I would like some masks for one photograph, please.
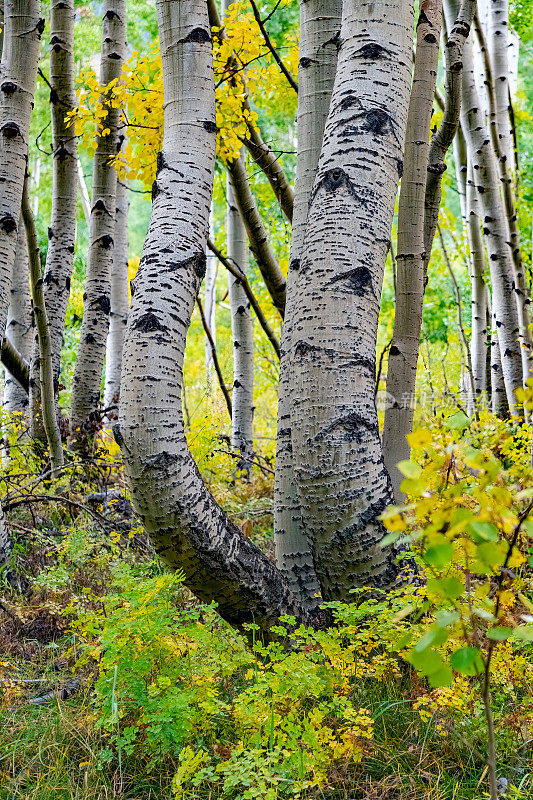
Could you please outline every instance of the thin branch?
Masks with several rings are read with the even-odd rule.
[[[4,366],[25,392],[29,393],[30,368],[28,363],[7,337],[2,340],[1,353],[1,361]]]
[[[203,327],[211,349],[211,353],[220,388],[224,396],[230,418],[232,418],[232,402],[227,388],[225,384],[218,357],[214,340],[206,320],[203,307],[199,296],[196,300],[199,309]]]
[[[298,85],[288,70],[279,56],[266,30],[263,19],[262,20],[254,0],[249,0],[253,11],[254,16],[262,34],[265,42],[273,57],[292,89],[298,94]]]
[[[206,245],[225,268],[240,282],[252,309],[253,309],[260,324],[271,344],[279,360],[281,354],[280,343],[269,324],[255,296],[252,291],[246,275],[240,271],[238,267],[231,262],[216,246],[209,238]]]

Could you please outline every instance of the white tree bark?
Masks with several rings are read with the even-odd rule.
[[[80,159],[78,157],[77,166],[77,178],[79,194],[82,207],[87,225],[88,229],[90,227],[91,207],[88,191],[83,171],[83,167]]]
[[[278,401],[277,449],[274,500],[274,537],[277,564],[296,594],[308,608],[316,608],[320,602],[320,588],[315,572],[311,547],[303,522],[298,491],[294,475],[291,427],[292,354],[291,340],[294,317],[294,301],[298,291],[298,280],[309,201],[315,180],[326,121],[329,111],[337,64],[337,44],[341,24],[342,0],[300,0],[300,40],[298,114],[298,153],[293,217],[291,251],[287,284],[287,300],[283,330]]]
[[[212,252],[207,247],[206,252],[206,273],[204,281],[205,295],[205,303],[204,301],[206,323],[210,331],[214,343],[216,344],[216,287],[217,265],[216,258]],[[211,344],[206,336],[205,346],[206,380],[207,393],[211,394],[213,390],[214,369]],[[211,206],[209,225],[209,239],[214,242],[213,208]]]
[[[71,427],[74,438],[82,442],[91,436],[98,422],[101,385],[109,323],[109,314],[111,309],[110,290],[113,255],[117,176],[115,168],[110,162],[116,155],[118,147],[118,128],[121,111],[106,102],[106,135],[99,136],[94,158],[90,236],[90,245],[84,297],[84,311],[72,390]],[[105,88],[112,80],[119,81],[126,50],[126,0],[105,0],[104,9],[100,82]]]
[[[343,597],[348,586],[389,583],[396,570],[389,553],[379,546],[384,531],[377,517],[392,500],[391,483],[383,462],[375,400],[375,350],[383,270],[389,246],[393,212],[401,166],[411,80],[412,6],[404,0],[361,2],[344,2],[337,72],[315,184],[311,196],[301,258],[299,284],[292,335],[294,386],[292,397],[291,428],[295,473],[302,505],[303,520],[312,542],[314,565],[326,600]]]
[[[461,126],[467,142],[469,156],[472,164],[476,190],[478,194],[483,215],[485,239],[488,251],[493,295],[492,300],[493,326],[497,330],[503,375],[508,403],[512,415],[523,416],[523,409],[517,401],[515,393],[522,384],[522,363],[519,339],[520,326],[517,308],[516,281],[511,253],[507,241],[507,228],[505,210],[501,193],[498,167],[488,131],[483,118],[475,81],[471,42],[467,40],[463,53],[463,99],[461,107]],[[453,0],[445,0],[446,24],[451,25],[455,16],[457,5]]]
[[[302,618],[299,607],[280,574],[263,553],[230,522],[206,488],[186,445],[181,402],[185,340],[199,286],[205,274],[205,251],[214,172],[216,130],[211,37],[205,0],[182,0],[178,4],[157,0],[164,82],[165,114],[163,149],[158,158],[158,174],[154,184],[152,216],[134,289],[124,348],[119,423],[115,433],[124,453],[125,467],[134,505],[161,556],[184,572],[186,584],[199,598],[217,601],[220,613],[235,626],[254,621],[264,630],[282,613],[293,613]]]
[[[229,274],[228,279],[229,298],[230,304],[234,362],[232,402],[232,425],[231,448],[240,455],[238,466],[249,478],[252,471],[253,441],[253,419],[254,347],[253,330],[250,304],[245,294],[240,280]],[[245,226],[237,206],[231,179],[228,175],[227,186],[227,254],[232,263],[238,267],[240,271],[246,274],[248,265],[248,243]],[[244,161],[242,153],[240,158]]]
[[[386,408],[382,440],[385,465],[390,475],[396,500],[401,503],[405,497],[399,488],[404,477],[396,467],[399,462],[409,458],[410,450],[406,437],[412,430],[414,410],[415,389],[422,319],[426,256],[425,239],[425,204],[431,122],[437,74],[442,7],[442,0],[427,0],[421,7],[417,27],[417,43],[414,73],[409,105],[398,216],[397,273],[396,279],[394,331],[388,359],[387,390],[389,402]]]
[[[488,41],[493,71],[496,108],[496,116],[500,146],[507,169],[512,174],[514,167],[514,152],[510,116],[509,49],[510,44],[509,31],[509,0],[490,0],[488,27]]]
[[[122,357],[124,337],[126,328],[129,305],[128,255],[129,249],[128,222],[129,201],[127,185],[119,180],[117,184],[113,260],[111,275],[111,290],[110,299],[111,305],[107,343],[104,400],[104,407],[108,409],[118,404],[120,389]],[[116,410],[107,413],[108,420],[117,418]]]
[[[6,326],[6,337],[24,358],[28,360],[31,352],[32,336],[31,306],[30,299],[28,251],[27,240],[24,228],[19,222],[19,231],[16,255],[11,286],[7,325]],[[17,380],[6,370],[3,405],[8,412],[18,412],[24,414],[28,407],[28,396]]]
[[[40,41],[45,22],[40,16],[40,0],[4,0],[4,35],[0,92],[0,331],[4,331],[6,326],[11,282],[16,254],[23,186],[27,164],[29,128],[38,65]],[[11,539],[0,505],[0,566],[7,562],[11,551]]]

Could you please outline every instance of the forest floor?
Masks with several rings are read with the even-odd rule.
[[[380,597],[361,591],[352,604],[336,607],[337,627],[321,632],[281,630],[278,643],[250,651],[244,639],[219,619],[213,608],[200,605],[157,559],[131,509],[119,465],[96,459],[92,467],[76,467],[57,485],[24,477],[10,485],[10,523],[16,539],[12,564],[0,576],[0,800],[95,800],[246,799],[476,800],[487,797],[487,728],[476,678],[456,675],[452,687],[433,688],[402,656],[396,642],[404,624],[404,596]],[[502,798],[532,798],[533,662],[530,651],[518,654],[504,641],[495,670],[493,698],[498,750],[498,786]],[[266,467],[249,485],[229,480],[214,487],[246,534],[272,553],[270,503],[273,476]]]

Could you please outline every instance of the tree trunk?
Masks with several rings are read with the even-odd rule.
[[[41,5],[39,0],[4,0],[4,38],[2,54],[2,82],[0,88],[0,331],[4,332],[6,325],[11,282],[17,247],[22,196],[28,155],[29,126],[37,73],[41,35],[44,28],[44,21],[40,16]],[[8,561],[11,550],[11,539],[0,505],[0,567]]]
[[[207,247],[206,252],[206,273],[204,281],[205,293],[205,311],[206,323],[215,344],[216,344],[216,288],[217,266],[215,257]],[[205,348],[206,376],[206,382],[207,392],[210,396],[213,390],[213,378],[214,368],[211,343],[206,335]],[[213,208],[211,207],[209,224],[210,236],[210,240],[214,241]]]
[[[509,100],[510,96],[509,71],[509,0],[491,0],[488,24],[488,40],[491,60],[493,68],[494,88],[498,134],[502,156],[510,173],[512,173],[514,165],[514,152],[510,118]]]
[[[300,0],[300,41],[298,119],[298,152],[291,249],[287,282],[287,302],[283,329],[278,402],[277,446],[274,501],[274,533],[276,561],[295,593],[308,608],[316,608],[320,601],[320,588],[315,572],[311,547],[302,519],[299,496],[294,474],[291,423],[292,330],[294,321],[294,299],[296,295],[309,202],[315,179],[337,66],[337,44],[341,22],[342,0]]]
[[[442,0],[427,0],[421,4],[417,28],[417,43],[414,73],[409,105],[398,216],[397,273],[396,279],[394,328],[388,363],[387,386],[388,403],[386,407],[382,440],[385,465],[391,477],[395,499],[403,503],[404,496],[400,489],[403,476],[397,468],[398,462],[409,459],[410,449],[405,436],[412,432],[417,367],[422,319],[426,255],[424,237],[426,181],[428,165],[430,130],[437,73],[442,9]]]
[[[128,220],[129,203],[128,196],[128,189],[125,183],[118,181],[117,185],[113,259],[111,278],[111,284],[109,328],[106,351],[106,365],[104,399],[104,408],[108,409],[118,404],[120,388],[123,345],[129,306],[128,253],[129,249]],[[117,419],[117,411],[107,412],[107,420]]]
[[[28,182],[26,178],[22,200],[22,213],[28,241],[29,268],[33,316],[38,339],[38,358],[34,360],[38,363],[42,421],[48,444],[52,469],[57,469],[63,466],[63,454],[54,394],[54,379],[52,341],[47,315],[44,293],[44,282],[42,278],[39,246],[33,213],[30,206],[28,192]]]
[[[469,158],[474,171],[476,190],[479,195],[484,221],[484,229],[489,258],[493,296],[492,301],[493,318],[499,341],[502,369],[508,403],[511,414],[519,417],[523,417],[523,408],[517,401],[515,393],[522,384],[522,361],[518,338],[520,329],[516,298],[516,283],[513,264],[507,240],[507,228],[503,203],[500,190],[498,169],[494,152],[482,114],[475,82],[471,42],[467,40],[463,53],[463,100],[461,108],[461,125],[467,142]],[[451,0],[445,0],[446,19],[449,26],[455,16],[456,4]]]
[[[240,455],[238,466],[249,479],[252,471],[253,441],[253,419],[254,345],[252,319],[250,305],[239,279],[228,274],[228,281],[234,360],[232,403],[232,425],[231,448]],[[228,176],[227,187],[227,246],[228,258],[246,275],[248,263],[248,244],[246,230],[237,206],[231,180]],[[244,163],[244,156],[239,157]]]
[[[19,225],[19,231],[16,256],[11,287],[6,336],[11,343],[27,361],[31,352],[32,332],[29,280],[28,247],[24,227]],[[28,407],[28,396],[17,380],[6,370],[3,405],[8,412],[18,412],[24,414]]]
[[[291,427],[295,474],[302,504],[303,521],[312,542],[314,563],[325,600],[345,598],[349,588],[360,585],[388,585],[397,571],[391,553],[379,547],[384,531],[378,517],[392,499],[392,486],[383,461],[375,401],[375,352],[381,289],[401,165],[411,80],[412,6],[405,0],[390,3],[344,2],[337,72],[316,179],[311,197],[301,257],[299,282],[292,335],[294,351]]]
[[[135,507],[162,558],[184,572],[186,585],[202,600],[217,602],[220,615],[236,626],[254,622],[265,630],[284,612],[303,618],[300,608],[281,575],[264,554],[231,523],[206,488],[186,445],[181,402],[185,340],[199,287],[205,272],[205,255],[214,171],[216,137],[212,46],[205,0],[182,0],[178,4],[157,0],[164,82],[165,116],[163,148],[158,157],[158,173],[153,189],[153,210],[134,290],[124,348],[119,423],[115,432],[123,451],[127,478]]]
[[[113,107],[107,95],[104,99],[106,134],[98,136],[94,160],[90,233],[90,245],[84,297],[84,310],[72,390],[71,427],[74,438],[83,442],[91,436],[98,421],[101,385],[111,307],[110,298],[110,286],[113,261],[117,174],[110,161],[115,158],[119,147],[118,132],[121,110]],[[126,0],[105,0],[104,10],[100,82],[105,89],[110,82],[119,80],[125,55],[126,29]]]

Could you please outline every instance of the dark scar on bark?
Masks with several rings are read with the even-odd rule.
[[[309,67],[310,65],[314,63],[318,63],[316,59],[314,59],[307,57],[301,57],[299,61],[299,66],[300,66],[305,69]]]
[[[101,245],[104,249],[108,249],[113,246],[114,240],[113,242],[113,238],[110,234],[106,234],[101,237],[100,237],[99,241]]]
[[[354,57],[358,57],[375,60],[384,58],[391,52],[376,42],[364,44],[358,51],[354,53]]]
[[[372,289],[372,278],[370,270],[366,267],[362,266],[353,269],[340,275],[334,277],[328,282],[332,284],[346,281],[350,289],[352,289],[357,296],[362,296],[368,288]]]
[[[204,28],[198,27],[188,33],[187,36],[182,39],[178,41],[178,44],[190,42],[200,43],[204,43],[211,42],[211,38],[208,32]]]
[[[17,223],[14,217],[10,214],[4,214],[0,219],[0,226],[4,231],[5,233],[9,233],[13,232],[17,230]]]
[[[300,259],[296,258],[293,258],[289,265],[289,269],[291,270],[298,271],[300,267]]]
[[[216,133],[218,129],[216,123],[210,120],[207,120],[203,122],[203,126],[205,130],[211,133]]]
[[[192,267],[195,273],[200,280],[204,278],[206,270],[206,255],[203,251],[183,260],[176,262],[170,264],[167,270],[169,272],[174,272],[178,270],[184,269],[188,270]]]
[[[161,324],[153,312],[146,312],[133,323],[132,327],[134,330],[138,330],[144,333],[148,333],[156,331],[167,332],[167,327]]]
[[[318,441],[324,438],[337,428],[343,428],[345,432],[344,440],[348,441],[361,441],[365,431],[368,431],[375,435],[379,436],[379,425],[377,420],[369,420],[356,412],[353,411],[348,414],[341,417],[333,421],[322,431],[317,434],[315,438]]]
[[[109,314],[111,310],[111,305],[109,297],[106,295],[101,295],[95,302],[95,306],[99,307],[104,314]]]

